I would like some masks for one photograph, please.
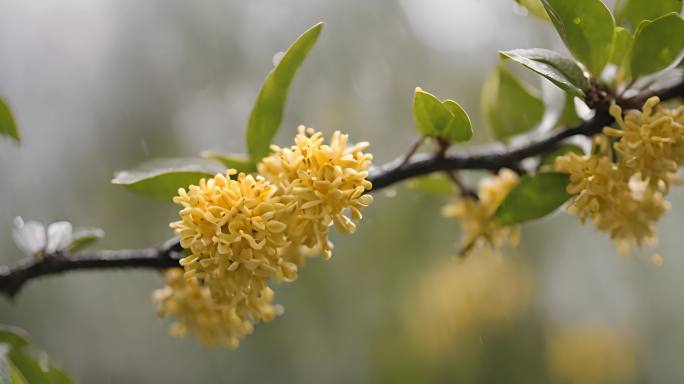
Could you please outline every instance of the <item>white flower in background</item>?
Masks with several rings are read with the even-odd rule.
[[[23,218],[19,217],[15,217],[14,222],[14,227],[12,233],[14,241],[18,248],[25,254],[29,256],[39,255],[44,249],[46,245],[47,234],[44,226],[42,223],[35,221],[24,222]]]
[[[34,257],[42,257],[69,249],[74,250],[74,249],[94,240],[104,237],[104,230],[97,228],[78,228],[74,229],[71,223],[66,221],[60,221],[49,224],[46,228],[43,223],[36,221],[29,221],[25,222],[21,217],[14,218],[14,227],[12,233],[14,241],[17,246],[24,254]]]

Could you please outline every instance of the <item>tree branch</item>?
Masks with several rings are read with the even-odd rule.
[[[49,254],[41,258],[28,257],[21,260],[10,267],[0,265],[0,292],[9,297],[16,295],[25,283],[31,279],[46,275],[57,274],[72,270],[106,269],[117,268],[145,268],[162,269],[180,266],[178,262],[183,251],[176,237],[168,240],[158,248],[129,249],[117,250],[91,251],[78,252],[74,254],[62,253]]]
[[[485,170],[496,171],[502,168],[517,168],[520,161],[528,158],[546,153],[567,138],[579,135],[590,136],[600,132],[603,127],[612,123],[613,119],[605,109],[597,109],[594,117],[573,128],[555,130],[542,133],[532,133],[521,138],[520,144],[509,146],[498,144],[491,144],[477,147],[467,152],[452,151],[446,154],[415,154],[407,158],[402,156],[384,165],[372,168],[369,173],[369,179],[373,184],[373,192],[411,178],[426,175],[434,172],[460,170]],[[10,298],[16,295],[26,282],[38,277],[76,270],[124,268],[142,268],[165,269],[179,266],[178,261],[183,253],[177,238],[172,238],[157,248],[79,252],[74,254],[64,253],[49,254],[40,259],[31,257],[23,259],[11,266],[0,266],[0,292]],[[647,90],[636,96],[617,102],[625,108],[639,108],[648,97],[657,96],[664,100],[684,96],[684,78],[677,83],[655,90]]]

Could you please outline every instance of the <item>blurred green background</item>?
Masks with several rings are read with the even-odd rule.
[[[10,238],[13,216],[44,221],[68,220],[79,226],[101,226],[107,234],[100,247],[123,248],[155,245],[172,235],[167,223],[176,218],[176,208],[108,184],[114,172],[151,158],[193,155],[204,149],[244,152],[244,128],[251,105],[276,53],[285,49],[300,33],[318,21],[326,21],[322,37],[293,83],[284,123],[276,142],[288,145],[299,123],[325,131],[344,130],[356,141],[369,140],[377,164],[391,160],[407,148],[416,135],[410,112],[412,91],[417,84],[442,98],[457,99],[472,116],[476,143],[490,140],[478,111],[480,85],[498,60],[496,50],[535,47],[562,49],[553,29],[516,8],[512,1],[426,0],[380,1],[146,1],[30,0],[0,3],[0,94],[10,102],[23,137],[20,147],[7,140],[0,141],[0,263],[9,264],[22,257]],[[554,341],[567,329],[587,329],[583,340],[598,357],[570,345],[564,355],[582,372],[592,360],[615,353],[634,363],[616,382],[684,383],[684,323],[682,237],[684,194],[678,187],[669,195],[674,207],[658,227],[664,266],[658,269],[648,262],[649,250],[620,257],[609,239],[564,213],[525,226],[515,259],[530,268],[532,300],[501,329],[468,329],[471,337],[448,339],[450,349],[438,357],[424,352],[408,331],[407,318],[433,315],[413,312],[416,296],[432,271],[453,257],[459,237],[458,224],[439,215],[446,198],[419,194],[401,185],[378,192],[355,236],[332,236],[336,247],[331,261],[310,260],[296,283],[277,286],[277,301],[285,306],[285,315],[268,324],[260,324],[236,351],[205,349],[192,338],[177,340],[167,334],[168,321],[157,318],[150,296],[161,284],[160,274],[150,271],[79,272],[31,281],[13,302],[0,297],[0,323],[19,325],[31,333],[35,345],[47,351],[82,383],[293,382],[301,383],[440,382],[549,382]],[[597,328],[618,338],[595,336]],[[430,332],[443,332],[439,320]],[[482,284],[497,284],[483,277]]]

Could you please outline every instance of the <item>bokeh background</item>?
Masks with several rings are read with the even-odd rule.
[[[244,152],[244,130],[251,105],[276,53],[285,49],[300,33],[318,21],[327,22],[320,40],[295,80],[277,143],[288,144],[300,122],[329,133],[338,129],[349,133],[352,139],[370,141],[377,163],[391,160],[407,148],[416,135],[410,112],[412,91],[417,84],[443,98],[454,98],[470,112],[475,128],[475,143],[491,140],[479,113],[479,88],[498,60],[496,50],[535,47],[561,48],[553,30],[505,0],[304,1],[242,1],[29,0],[0,2],[0,93],[13,108],[23,138],[20,147],[7,140],[0,141],[0,264],[12,263],[21,257],[10,236],[14,216],[45,221],[68,220],[79,226],[101,226],[108,235],[98,246],[106,248],[143,247],[157,244],[172,235],[166,224],[176,218],[176,208],[108,184],[114,172],[155,157],[190,156],[204,149]],[[302,383],[442,382],[453,380],[488,383],[513,382],[684,382],[684,323],[682,238],[684,194],[678,187],[669,195],[674,207],[659,226],[660,243],[657,250],[666,260],[660,269],[648,262],[650,250],[619,256],[610,240],[565,213],[523,226],[522,245],[508,256],[515,265],[499,276],[480,271],[476,278],[448,280],[439,271],[452,262],[459,236],[458,224],[441,217],[440,208],[449,198],[421,194],[401,185],[379,192],[354,237],[333,235],[336,246],[332,261],[310,260],[296,283],[277,286],[277,301],[286,307],[283,317],[261,326],[235,351],[202,348],[193,338],[178,340],[167,335],[167,321],[157,318],[150,296],[161,284],[160,274],[152,271],[79,272],[31,281],[13,302],[0,297],[0,323],[19,325],[31,333],[34,341],[83,383],[293,382]],[[501,300],[514,309],[490,316],[495,320],[478,322],[439,321],[496,309]],[[431,310],[431,289],[440,297],[440,311]],[[438,349],[425,340],[443,340]],[[525,294],[500,295],[520,288]]]

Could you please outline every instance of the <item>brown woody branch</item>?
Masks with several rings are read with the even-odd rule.
[[[476,147],[468,152],[459,152],[428,154],[423,153],[400,157],[386,164],[371,169],[369,177],[375,191],[414,177],[422,176],[437,172],[460,170],[485,170],[496,171],[502,168],[519,169],[520,161],[549,152],[564,140],[577,135],[590,136],[599,132],[614,121],[603,106],[596,110],[595,116],[575,127],[540,133],[532,133],[518,140],[519,144],[508,146],[493,144]],[[0,266],[0,292],[10,298],[16,295],[26,282],[35,278],[75,270],[132,268],[166,269],[179,266],[178,261],[182,253],[178,240],[173,238],[156,248],[78,252],[74,254],[60,253],[46,255],[42,258],[26,258],[10,266]],[[664,100],[684,96],[684,80],[675,84],[655,90],[647,90],[636,96],[618,101],[624,108],[639,108],[649,96],[658,96]]]

